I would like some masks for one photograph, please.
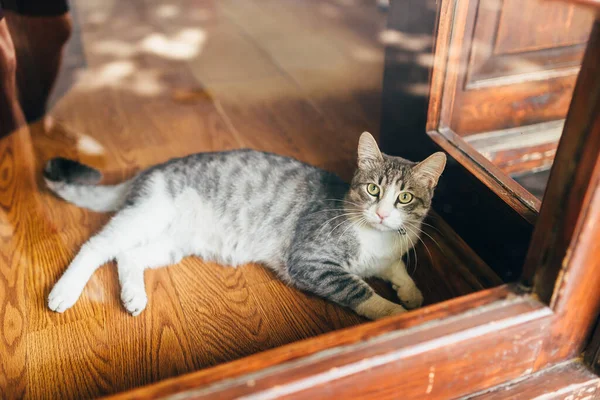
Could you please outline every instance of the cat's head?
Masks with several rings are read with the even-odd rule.
[[[430,207],[435,187],[446,163],[446,155],[441,152],[435,153],[420,163],[415,163],[401,158],[386,155],[381,152],[374,138],[368,132],[364,132],[360,138],[358,148],[358,167],[352,180],[351,187],[347,197],[347,207],[362,217],[368,226],[378,230],[385,231],[416,232],[418,224],[422,221]]]

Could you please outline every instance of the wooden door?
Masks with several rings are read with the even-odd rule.
[[[551,165],[571,98],[581,60],[593,20],[593,14],[588,10],[568,4],[538,0],[459,0],[454,11],[442,17],[441,26],[448,25],[451,49],[445,78],[446,84],[438,128],[450,130],[505,172],[514,175],[525,171],[546,168]],[[445,35],[446,31],[440,30],[440,35]]]

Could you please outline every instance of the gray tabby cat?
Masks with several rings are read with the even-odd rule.
[[[381,153],[373,137],[365,131],[360,138],[358,150],[358,168],[349,186],[333,174],[290,158],[251,150],[203,153],[172,160],[145,170],[130,180],[114,186],[94,185],[101,177],[99,172],[74,161],[53,158],[46,166],[45,177],[48,187],[62,198],[79,206],[102,212],[118,211],[103,229],[84,244],[77,255],[49,294],[48,305],[51,310],[63,312],[74,305],[94,271],[105,262],[116,259],[124,307],[133,315],[141,314],[147,303],[143,270],[178,263],[184,256],[193,255],[233,266],[253,262],[262,263],[291,285],[352,309],[360,315],[373,319],[404,312],[405,308],[376,294],[362,278],[378,276],[392,283],[405,307],[414,308],[422,305],[423,297],[406,270],[402,257],[418,239],[422,222],[430,207],[434,189],[445,165],[446,156],[437,152],[419,164]]]

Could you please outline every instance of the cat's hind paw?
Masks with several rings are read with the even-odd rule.
[[[121,297],[122,301],[125,308],[132,316],[136,316],[140,314],[146,307],[148,299],[144,291],[137,288],[125,288],[122,290]]]

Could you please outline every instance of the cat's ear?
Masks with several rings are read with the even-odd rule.
[[[359,167],[367,167],[380,162],[383,161],[383,157],[375,140],[372,135],[368,132],[363,132],[360,137],[358,147],[358,163]]]
[[[436,152],[420,163],[413,167],[413,174],[420,180],[425,183],[428,187],[432,188],[436,186],[439,179],[446,165],[446,155],[442,152]]]

